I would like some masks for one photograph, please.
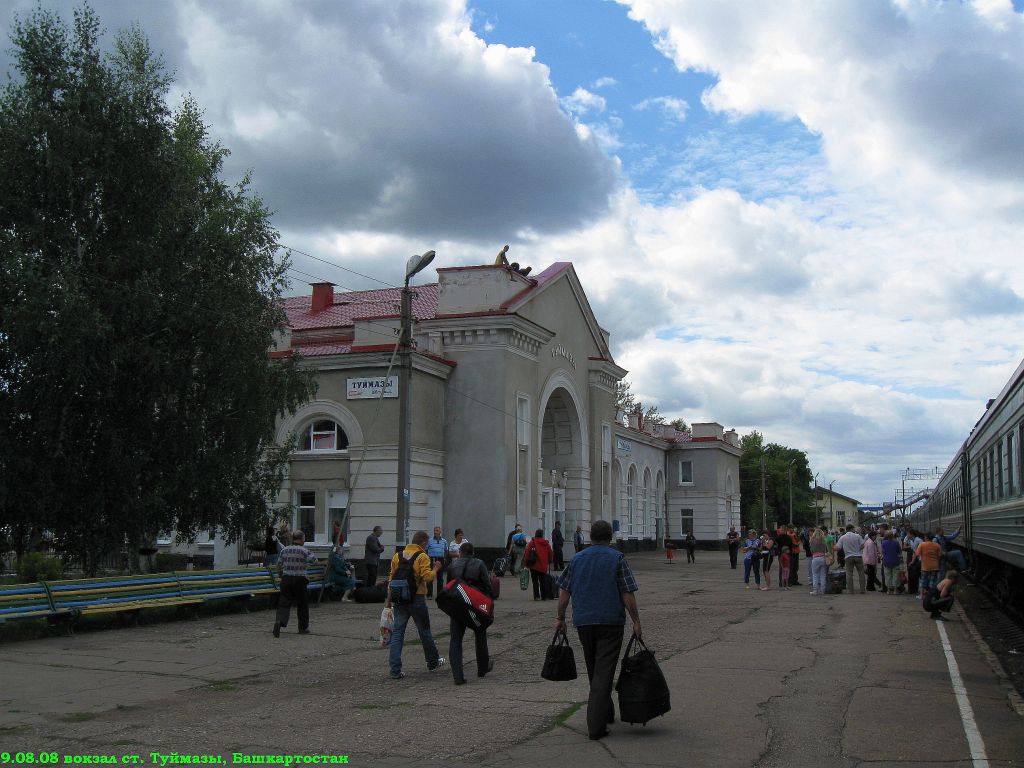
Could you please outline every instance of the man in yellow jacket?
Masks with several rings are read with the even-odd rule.
[[[444,666],[446,660],[439,655],[435,642],[432,636],[428,609],[426,601],[427,585],[434,580],[442,565],[440,561],[431,566],[430,559],[425,550],[429,537],[425,531],[417,531],[412,538],[412,543],[406,546],[401,553],[396,553],[392,559],[385,607],[394,610],[394,625],[389,647],[389,660],[390,678],[397,680],[403,678],[402,665],[402,654],[405,630],[410,618],[414,621],[419,633],[429,671],[436,671]],[[401,581],[408,581],[408,587],[405,591],[401,587]]]

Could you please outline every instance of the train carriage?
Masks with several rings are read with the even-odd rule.
[[[1024,449],[1024,362],[1022,362],[997,397],[989,401],[986,410],[942,476],[927,503],[907,518],[912,526],[922,531],[942,528],[948,533],[962,527],[962,533],[957,543],[970,552],[969,557],[975,564],[978,579],[988,582],[1002,602],[1020,605],[1024,600]]]

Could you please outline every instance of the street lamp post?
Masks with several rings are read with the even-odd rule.
[[[408,542],[408,534],[411,475],[411,450],[412,402],[411,397],[412,365],[411,352],[412,342],[412,291],[409,286],[410,279],[429,264],[435,256],[435,251],[431,250],[423,254],[412,256],[407,263],[404,284],[401,295],[401,333],[399,341],[400,364],[399,369],[399,440],[396,515],[396,543],[400,546]]]
[[[789,461],[788,470],[789,494],[789,525],[793,526],[793,495],[792,472],[793,465],[798,458],[795,457]]]
[[[820,472],[815,472],[813,479],[813,488],[815,512],[815,525],[820,525],[820,518],[818,517],[821,513],[821,509],[817,503],[819,497],[817,492],[818,490],[817,478],[820,474]]]

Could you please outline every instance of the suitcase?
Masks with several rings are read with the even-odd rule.
[[[501,581],[498,577],[492,574],[490,577],[490,582],[492,594],[493,599],[497,600],[499,598],[500,594]]]
[[[846,576],[845,571],[839,570],[828,571],[826,582],[826,586],[825,590],[826,594],[839,594],[843,592],[846,586]]]
[[[556,588],[554,579],[550,573],[546,573],[542,581],[542,597],[545,599],[554,599],[556,596]]]
[[[353,592],[353,599],[359,603],[385,603],[386,591],[383,586],[359,586]]]
[[[509,561],[507,557],[500,557],[495,560],[493,568],[494,575],[498,577],[503,577],[508,569]]]

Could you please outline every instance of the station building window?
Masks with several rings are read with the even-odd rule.
[[[323,452],[343,451],[348,449],[349,442],[347,436],[341,426],[332,420],[326,419],[310,421],[298,434],[298,450],[312,453]]]
[[[693,472],[692,461],[679,461],[679,485],[693,485]]]

